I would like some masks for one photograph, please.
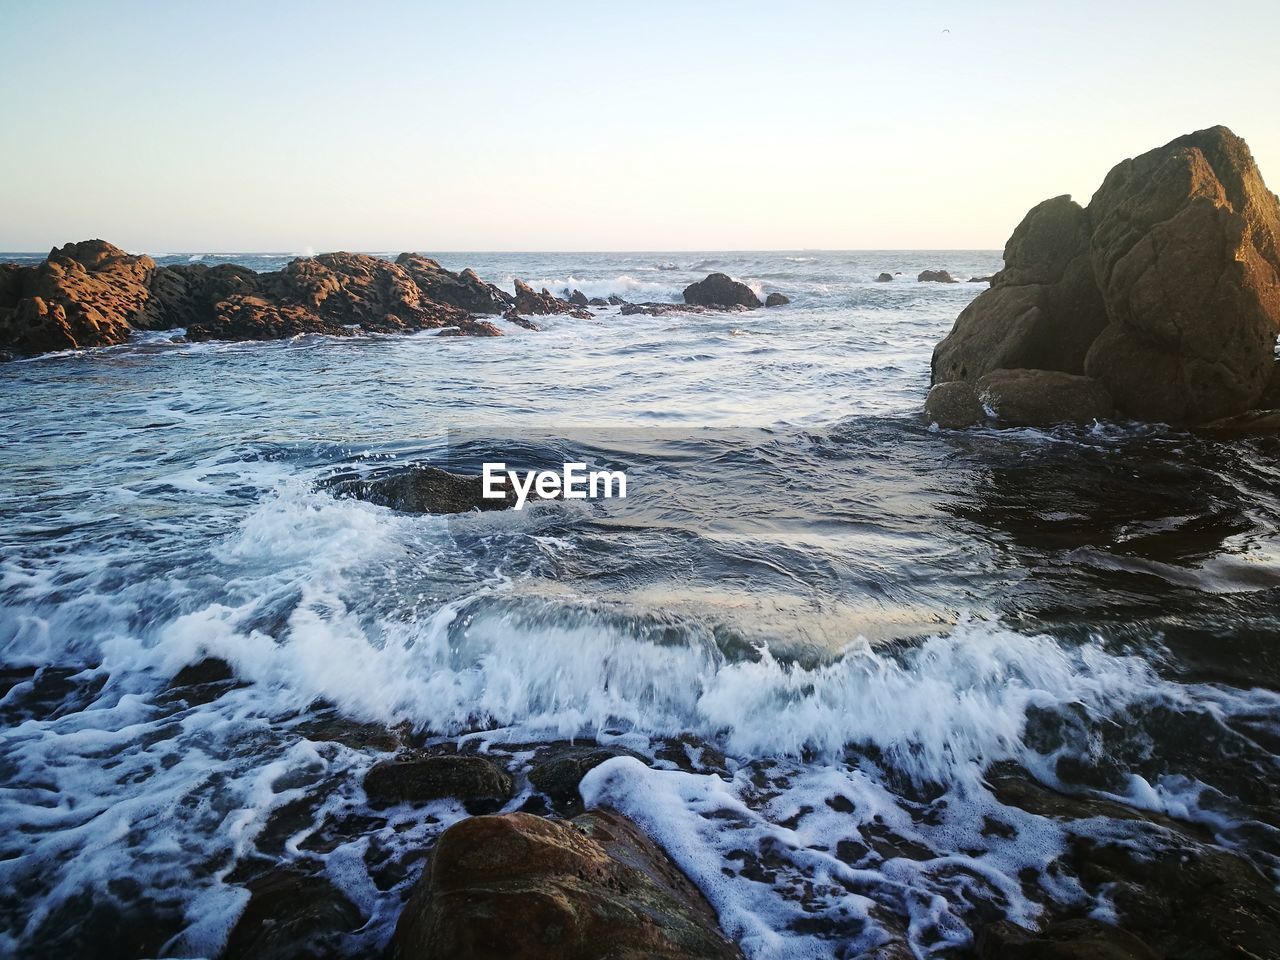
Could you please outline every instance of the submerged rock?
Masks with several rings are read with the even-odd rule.
[[[774,292],[767,295],[765,302],[765,307],[773,307],[785,305],[791,303],[790,298],[778,292]]]
[[[7,264],[0,271],[0,348],[18,355],[119,344],[128,339],[132,320],[146,304],[155,263],[147,256],[133,256],[102,240],[88,240],[53,249],[43,263],[29,267]]]
[[[978,395],[977,388],[971,383],[964,381],[953,381],[938,384],[931,388],[925,403],[925,413],[930,421],[943,428],[956,429],[976,425],[985,421],[987,416]]]
[[[1054,922],[1038,932],[1028,930],[1008,921],[999,921],[980,930],[975,937],[975,953],[979,960],[1159,960],[1159,956],[1136,936],[1114,926],[1087,919]]]
[[[947,270],[925,270],[918,275],[917,282],[957,283],[958,282]]]
[[[231,932],[219,960],[293,960],[342,956],[342,937],[359,929],[366,920],[359,908],[324,877],[291,869],[276,869],[249,883],[250,900]]]
[[[741,960],[737,947],[718,930],[715,915],[700,892],[650,839],[625,817],[612,811],[601,810],[586,813],[570,821],[553,821],[523,813],[476,817],[454,824],[439,837],[429,865],[404,908],[393,939],[392,955],[399,960],[597,960],[606,957],[658,960]]]
[[[1084,424],[1111,418],[1115,408],[1105,388],[1099,381],[1056,371],[1016,369],[993,371],[974,382],[957,380],[934,385],[926,399],[925,411],[930,420],[943,427],[958,428],[980,424],[988,419],[988,411],[1005,426],[1046,427],[1062,423]]]
[[[749,308],[757,308],[761,306],[761,301],[755,293],[747,284],[734,280],[726,274],[717,272],[709,275],[703,280],[691,284],[684,289],[683,298],[686,304],[711,307],[743,306]]]
[[[1063,195],[1035,206],[1014,232],[1005,248],[1005,268],[993,277],[991,286],[961,313],[951,333],[934,349],[932,383],[977,379],[996,369],[1030,368],[1085,374],[1103,383],[1120,411],[1131,417],[1190,425],[1241,414],[1260,403],[1272,378],[1274,345],[1280,329],[1280,201],[1266,188],[1245,142],[1222,126],[1190,134],[1115,167],[1085,209]]]
[[[430,465],[416,465],[379,476],[368,478],[338,477],[328,482],[336,494],[353,497],[405,512],[447,514],[506,509],[515,503],[515,493],[508,491],[504,498],[484,498],[482,477],[455,474]]]
[[[472,805],[479,801],[490,809],[497,809],[512,794],[512,779],[506,772],[490,761],[478,756],[446,755],[407,755],[378,763],[369,770],[364,779],[364,790],[371,801],[382,804],[453,799],[468,801]]]
[[[545,795],[560,809],[580,807],[579,786],[583,777],[601,763],[620,755],[637,756],[629,751],[616,748],[585,745],[562,744],[554,747],[538,758],[528,774],[531,785]]]

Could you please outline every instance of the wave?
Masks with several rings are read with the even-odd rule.
[[[561,277],[529,279],[525,281],[536,290],[544,287],[560,297],[576,289],[588,297],[606,298],[613,294],[629,300],[644,301],[680,301],[684,286],[647,280],[626,274],[616,276],[596,279],[579,277],[572,275]],[[514,291],[514,274],[504,278],[502,286],[509,291]]]

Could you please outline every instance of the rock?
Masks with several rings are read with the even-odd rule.
[[[485,282],[470,268],[454,273],[442,267],[435,260],[413,253],[401,253],[395,263],[404,270],[417,286],[425,299],[477,314],[503,314],[513,305],[513,298],[495,285]]]
[[[468,336],[491,337],[499,337],[504,335],[499,327],[488,321],[471,319],[469,318],[443,330],[437,335],[448,337]],[[541,329],[537,325],[517,317],[516,322],[527,329],[537,330]]]
[[[739,311],[746,309],[740,306],[732,307],[711,308],[678,303],[644,302],[646,303],[626,303],[620,308],[619,313],[624,316],[637,315],[662,316],[672,314],[708,313],[713,310],[722,311],[732,310]]]
[[[361,927],[365,919],[358,907],[322,876],[310,875],[291,869],[277,869],[249,882],[250,900],[232,930],[219,960],[297,960],[341,956],[341,938]]]
[[[545,315],[567,313],[574,309],[572,305],[565,301],[557,298],[544,288],[540,294],[536,292],[522,280],[516,278],[515,283],[516,290],[514,307],[520,314]]]
[[[364,789],[371,802],[380,804],[455,799],[481,804],[491,810],[496,809],[512,795],[512,781],[510,776],[490,761],[478,756],[443,755],[407,755],[374,765],[365,776]]]
[[[151,282],[149,299],[132,322],[136,328],[164,330],[216,323],[214,305],[240,294],[251,296],[259,292],[261,275],[251,269],[237,265],[224,264],[211,267],[204,264],[186,264],[156,268]]]
[[[980,929],[975,938],[975,952],[979,960],[1159,960],[1159,956],[1137,937],[1114,926],[1087,919],[1059,921],[1038,932],[1029,931],[1008,921],[1000,921]]]
[[[1271,436],[1280,434],[1280,409],[1266,409],[1221,419],[1193,427],[1196,434],[1212,440],[1228,440],[1260,436]]]
[[[576,306],[584,307],[589,306],[590,302],[586,296],[581,291],[574,289],[568,298],[568,302]]]
[[[715,914],[701,894],[655,844],[627,819],[612,811],[597,810],[568,821],[552,821],[524,813],[476,817],[456,823],[438,838],[430,863],[403,910],[393,938],[392,956],[400,960],[596,960],[607,956],[619,960],[740,960],[742,954],[717,928]]]
[[[32,268],[8,264],[0,275],[0,348],[17,355],[119,344],[129,339],[132,319],[146,305],[154,262],[147,256],[133,256],[102,240],[88,240],[53,249],[44,262]]]
[[[918,275],[917,282],[957,283],[958,281],[950,275],[948,271],[942,270],[925,270]]]
[[[876,279],[877,282],[893,282],[893,275],[889,273],[885,272],[881,272]]]
[[[520,316],[513,307],[504,314],[504,319],[526,329],[537,331],[541,329],[536,323],[526,318]]]
[[[610,305],[610,301],[599,297],[593,297],[588,300],[588,305],[592,307],[606,307]]]
[[[749,308],[759,308],[762,302],[746,283],[734,280],[725,274],[716,272],[709,275],[704,280],[688,285],[682,293],[686,304],[713,307],[742,306]]]
[[[934,385],[926,398],[925,412],[930,422],[944,428],[955,429],[976,425],[986,421],[987,415],[978,396],[977,388],[973,383],[965,381],[951,381]]]
[[[785,305],[791,302],[789,298],[779,292],[774,292],[767,295],[765,302],[765,307],[773,307]]]
[[[993,276],[984,276],[982,277],[974,276],[969,278],[969,283],[989,283],[993,280]]]
[[[183,667],[172,678],[163,699],[169,702],[182,701],[190,706],[212,702],[227,692],[245,685],[238,681],[230,664],[221,658],[207,657],[197,662]]]
[[[446,514],[505,509],[515,504],[515,494],[509,490],[505,498],[484,498],[483,477],[454,474],[431,465],[415,465],[371,478],[335,477],[326,483],[338,494],[364,500],[404,512]]]
[[[978,397],[984,407],[991,409],[1002,422],[1008,425],[1040,427],[1063,423],[1088,423],[1111,418],[1114,414],[1114,406],[1104,384],[1091,378],[1046,370],[995,370],[976,381]]]
[[[1271,410],[1280,409],[1280,360],[1273,363],[1272,372],[1267,385],[1256,405],[1256,409],[1263,410]]]
[[[1090,349],[1085,371],[1105,381],[1122,410],[1142,419],[1182,423],[1201,422],[1245,412],[1259,401],[1272,375],[1275,338],[1280,328],[1280,201],[1267,189],[1246,144],[1223,126],[1192,133],[1113,168],[1091,202],[1093,269],[1108,308],[1109,325]]]
[[[1047,369],[1083,375],[1086,353],[1106,323],[1106,310],[1093,280],[1089,246],[1089,220],[1086,211],[1065,195],[1034,206],[1015,230],[1004,249],[1005,268],[992,279],[992,288],[979,295],[959,316],[950,334],[935,348],[932,361],[933,383],[976,378],[992,370],[1007,368]]]
[[[627,301],[615,294],[611,294],[607,299],[608,305],[615,306],[627,305]]]
[[[530,783],[560,808],[570,808],[580,806],[579,786],[583,777],[592,769],[605,761],[621,755],[636,756],[629,751],[609,747],[565,745],[558,745],[537,760],[529,773]]]

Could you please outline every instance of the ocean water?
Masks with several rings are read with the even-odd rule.
[[[384,729],[415,743],[455,743],[520,768],[540,743],[564,739],[622,745],[649,762],[621,756],[594,769],[582,784],[585,802],[619,807],[659,840],[705,893],[749,958],[852,957],[901,938],[922,958],[964,949],[976,925],[1002,915],[1029,924],[1051,905],[1108,917],[1108,898],[1054,864],[1074,836],[1087,830],[1158,854],[1172,841],[1144,821],[1101,818],[1069,824],[1000,801],[996,773],[1170,817],[1280,878],[1280,694],[1280,471],[1276,439],[1213,443],[1157,425],[1113,424],[1048,431],[938,431],[920,418],[932,348],[983,284],[916,284],[919,270],[940,267],[963,279],[1000,268],[996,251],[431,255],[500,283],[673,302],[687,283],[717,269],[793,299],[785,308],[719,315],[554,317],[496,339],[412,336],[189,344],[166,332],[117,347],[0,364],[0,955],[215,955],[248,899],[247,881],[282,864],[322,872],[367,918],[345,941],[353,957],[381,950],[433,837],[466,812],[453,801],[372,811],[359,787],[364,769],[389,755]],[[533,466],[578,459],[627,469],[629,498],[451,517],[411,515],[332,495],[325,480],[426,461],[472,470],[492,458]],[[204,704],[169,695],[174,672],[209,655],[229,660],[243,684]],[[182,254],[158,262],[229,261],[275,270],[291,255]],[[508,810],[530,800],[525,780]]]

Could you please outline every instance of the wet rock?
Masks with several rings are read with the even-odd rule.
[[[0,274],[0,348],[17,355],[120,344],[129,338],[132,318],[143,308],[149,296],[149,283],[156,264],[147,256],[133,256],[102,240],[88,240],[53,249],[43,263],[30,267],[8,264]]]
[[[1280,329],[1280,202],[1266,187],[1246,144],[1223,126],[1187,135],[1113,168],[1091,202],[1093,267],[1111,322],[1089,351],[1085,371],[1105,382],[1121,408],[1138,418],[1179,423],[1201,422],[1244,412],[1256,405],[1271,378],[1275,338]]]
[[[1091,378],[1045,370],[1002,370],[992,371],[976,382],[978,399],[1006,425],[1039,427],[1062,423],[1087,423],[1111,418],[1115,412],[1112,400],[1102,383]]]
[[[969,278],[969,283],[989,283],[993,280],[993,276],[974,276]]]
[[[327,483],[336,494],[353,497],[405,512],[446,514],[505,509],[515,504],[515,494],[508,490],[504,497],[490,499],[483,496],[483,477],[459,475],[428,465],[416,465],[371,478],[337,477]]]
[[[444,268],[434,260],[415,253],[401,253],[395,263],[407,272],[425,299],[477,314],[503,314],[513,305],[513,298],[495,285],[485,282],[470,267],[457,274]]]
[[[362,926],[365,919],[358,907],[323,877],[289,869],[277,869],[249,882],[251,897],[230,935],[219,960],[316,960],[346,957],[341,938]]]
[[[920,273],[917,278],[917,282],[957,283],[958,282],[948,271],[942,270],[925,270]]]
[[[503,336],[502,330],[491,322],[482,320],[468,319],[446,328],[440,332],[439,336],[452,337],[470,336],[485,337],[498,337]],[[522,322],[518,323],[528,329],[539,330],[537,326],[531,322],[518,318]]]
[[[216,657],[207,657],[197,662],[185,666],[174,675],[161,700],[170,703],[181,701],[189,706],[193,706],[212,702],[227,693],[247,684],[237,679],[231,666],[227,661]]]
[[[504,319],[521,327],[530,330],[537,331],[541,329],[535,322],[521,316],[516,312],[515,308],[510,308],[504,315]]]
[[[468,810],[485,808],[496,809],[512,795],[512,778],[492,762],[481,757],[468,755],[418,755],[408,754],[393,760],[381,762],[372,767],[365,776],[364,789],[372,803],[384,804],[452,799],[468,801]]]
[[[976,385],[966,381],[952,381],[933,385],[925,401],[925,413],[929,421],[943,428],[956,429],[972,426],[987,421],[987,416],[978,395]]]
[[[876,278],[876,282],[893,282],[893,275],[887,272],[881,272]]]
[[[1225,418],[1194,427],[1195,434],[1214,440],[1230,440],[1249,437],[1272,436],[1280,434],[1280,410],[1274,409],[1253,411],[1233,417]]]
[[[789,298],[779,292],[774,292],[767,295],[765,302],[765,307],[773,307],[785,305],[791,302]]]
[[[627,304],[627,301],[615,294],[611,294],[607,299],[607,304],[614,306],[621,306]]]
[[[606,307],[610,305],[610,301],[604,298],[598,297],[593,297],[588,300],[588,305],[592,307]]]
[[[392,952],[398,960],[594,960],[604,957],[680,960],[741,958],[740,952],[717,928],[715,915],[700,892],[636,826],[614,811],[589,811],[569,822],[548,820],[524,813],[468,818],[440,835],[429,866],[405,907],[394,934]]]
[[[975,379],[995,369],[1034,368],[1083,374],[1086,353],[1106,324],[1106,310],[1093,278],[1089,246],[1089,219],[1086,211],[1065,195],[1043,202],[1032,209],[1018,226],[1004,248],[1005,268],[993,278],[991,289],[983,292],[961,313],[949,335],[935,349],[932,361],[932,382]]]
[[[524,281],[516,278],[515,283],[516,291],[514,305],[516,311],[522,315],[549,315],[569,313],[575,309],[573,305],[556,297],[545,288],[540,293],[536,292]]]
[[[630,751],[610,747],[584,746],[566,744],[556,746],[538,758],[529,773],[529,779],[534,788],[544,794],[560,809],[580,808],[579,786],[582,779],[592,768],[619,755],[638,756]]]
[[[211,267],[205,264],[187,264],[156,268],[151,282],[149,299],[132,322],[138,328],[164,330],[216,323],[215,305],[238,295],[252,296],[259,291],[261,275],[251,269],[237,265],[223,264]]]
[[[1271,410],[1280,409],[1280,360],[1273,362],[1272,372],[1267,385],[1256,405],[1257,410]]]
[[[683,297],[686,304],[711,307],[741,306],[748,308],[758,308],[762,303],[752,289],[744,283],[734,280],[724,273],[717,272],[709,275],[704,280],[688,285],[683,292]]]
[[[567,299],[569,303],[576,306],[585,307],[591,303],[588,299],[580,290],[574,289]]]
[[[744,310],[741,306],[734,307],[712,308],[676,303],[646,302],[642,303],[625,303],[620,309],[619,314],[625,316],[636,315],[663,316],[673,314],[697,314],[711,312],[713,308],[718,311],[731,310]]]
[[[1114,926],[1087,919],[1074,919],[1051,924],[1041,931],[1030,931],[1008,921],[1000,921],[981,929],[975,937],[975,952],[979,960],[1159,960],[1158,955],[1137,937]]]

